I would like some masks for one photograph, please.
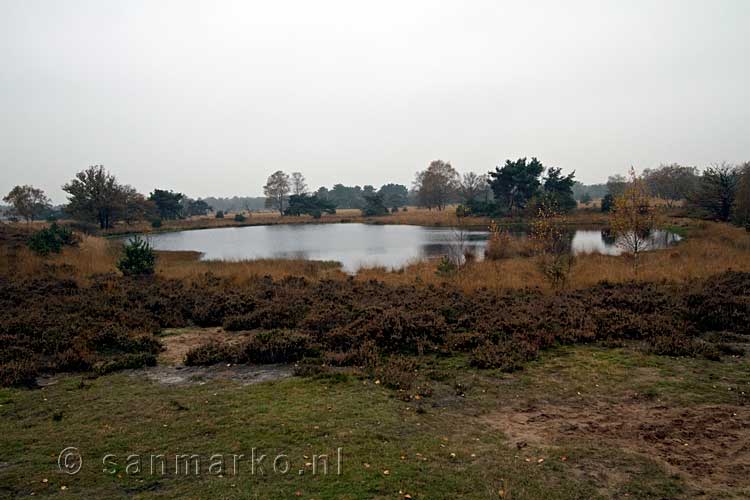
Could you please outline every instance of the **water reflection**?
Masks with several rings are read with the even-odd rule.
[[[341,262],[345,271],[354,272],[361,267],[378,266],[398,268],[416,260],[447,255],[459,247],[472,249],[477,257],[481,258],[489,233],[483,230],[459,231],[452,228],[435,228],[401,225],[351,224],[308,224],[209,229],[160,234],[149,237],[153,246],[161,250],[195,250],[203,253],[202,259],[213,260],[217,259],[228,260],[271,258],[329,260]],[[570,248],[574,253],[595,252],[612,255],[621,253],[615,241],[607,231],[593,230],[575,230],[570,232]],[[680,240],[677,235],[664,231],[654,231],[649,238],[649,248],[663,248]]]
[[[597,253],[609,255],[621,255],[624,251],[618,244],[618,240],[608,228],[601,230],[576,230],[572,240],[571,247],[574,254],[593,253]],[[680,236],[674,233],[663,230],[654,230],[645,236],[645,250],[650,250],[666,248],[675,244],[681,240]]]

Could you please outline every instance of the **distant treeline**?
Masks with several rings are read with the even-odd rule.
[[[564,174],[561,168],[546,166],[535,157],[507,161],[488,173],[459,172],[448,162],[434,159],[425,170],[417,171],[411,187],[390,182],[379,187],[336,184],[329,188],[308,189],[303,173],[276,171],[267,178],[263,197],[201,198],[195,199],[170,189],[155,189],[147,195],[138,192],[133,186],[122,183],[101,165],[94,165],[78,173],[61,188],[68,194],[68,204],[54,207],[44,191],[31,185],[17,185],[2,199],[10,208],[0,207],[3,217],[28,220],[70,218],[108,229],[121,222],[150,221],[156,228],[165,220],[212,214],[219,219],[226,213],[235,213],[236,220],[244,219],[242,212],[272,209],[283,215],[310,215],[317,218],[340,209],[360,209],[364,216],[378,216],[399,211],[409,204],[441,211],[450,204],[460,204],[457,214],[497,217],[533,215],[545,207],[561,213],[575,209],[578,202],[586,203],[599,198],[601,211],[610,211],[636,177],[643,182],[649,195],[663,200],[668,207],[680,203],[691,215],[750,226],[750,162],[739,165],[714,164],[701,171],[696,167],[671,164],[644,170],[638,177],[631,168],[631,179],[621,175],[610,176],[605,184],[585,185],[575,180],[575,171]]]

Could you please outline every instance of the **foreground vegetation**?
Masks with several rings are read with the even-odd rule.
[[[721,363],[652,356],[630,346],[617,348],[591,346],[558,348],[543,355],[520,372],[508,374],[471,368],[463,358],[420,357],[418,370],[431,380],[433,396],[405,403],[383,385],[351,375],[295,378],[250,385],[227,379],[166,386],[152,381],[140,370],[91,379],[74,376],[59,377],[40,390],[0,389],[0,424],[7,432],[0,434],[0,449],[5,463],[0,470],[0,494],[10,496],[71,496],[77,498],[372,498],[507,498],[519,499],[628,498],[742,498],[750,494],[747,478],[748,455],[739,448],[747,439],[747,362],[729,358]],[[239,474],[157,475],[125,473],[124,458],[127,454],[248,453],[252,446],[269,454],[287,453],[294,467],[292,474],[250,474],[247,462]],[[311,456],[316,453],[332,453],[340,446],[343,450],[343,474],[323,476],[311,474]],[[85,461],[79,474],[71,476],[57,472],[57,455],[64,446],[77,446]],[[101,456],[115,453],[120,465],[113,475],[102,471]]]

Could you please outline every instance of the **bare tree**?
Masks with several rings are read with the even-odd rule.
[[[291,175],[291,190],[292,194],[297,195],[303,195],[308,193],[308,187],[306,183],[305,178],[302,173],[298,172],[293,172]]]
[[[414,187],[420,204],[430,209],[435,208],[442,211],[454,196],[457,190],[459,184],[458,179],[458,174],[449,162],[445,162],[441,160],[433,160],[426,170],[417,173],[414,183]]]
[[[24,218],[28,223],[49,208],[50,204],[50,200],[45,194],[43,190],[29,185],[15,186],[3,199],[4,202],[9,203],[12,207],[12,213]]]
[[[644,181],[636,176],[635,171],[631,167],[630,174],[630,179],[620,196],[615,197],[611,220],[612,230],[616,237],[616,244],[633,257],[634,274],[638,272],[640,254],[649,248],[651,233],[655,226],[655,211],[650,202],[650,197]]]
[[[291,191],[289,175],[279,170],[274,173],[267,179],[267,183],[263,188],[264,194],[266,197],[266,206],[277,209],[283,216],[285,201]]]
[[[486,201],[489,195],[489,191],[488,176],[476,174],[475,172],[467,172],[461,178],[459,184],[459,193],[464,203],[468,203],[481,200]]]
[[[688,199],[694,192],[698,184],[699,178],[697,168],[682,166],[678,164],[671,164],[669,165],[662,165],[655,169],[646,169],[643,173],[643,178],[651,194],[660,198],[666,201],[668,206],[672,206],[675,202]]]

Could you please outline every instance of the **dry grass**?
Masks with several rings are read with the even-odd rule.
[[[163,232],[224,227],[237,227],[263,225],[288,224],[357,223],[435,226],[455,226],[458,222],[455,206],[450,206],[441,211],[415,207],[408,207],[406,212],[402,211],[392,214],[374,217],[363,217],[359,209],[339,209],[336,214],[323,214],[318,220],[308,216],[280,216],[278,212],[254,212],[243,222],[235,222],[234,214],[228,213],[223,220],[208,216],[177,220],[164,220],[161,227],[156,229],[146,222],[140,222],[132,224],[121,224],[112,229],[104,231],[105,235],[119,235],[133,233]],[[606,214],[593,211],[581,211],[570,216],[571,223],[597,225],[606,223],[607,219]],[[463,222],[468,226],[489,226],[491,219],[487,217],[466,217]],[[519,224],[524,222],[522,218],[506,218],[499,221],[503,224]]]
[[[639,273],[635,277],[631,259],[626,256],[609,256],[598,254],[579,255],[568,284],[572,288],[584,288],[605,280],[615,282],[621,282],[636,279],[646,281],[670,280],[679,281],[708,276],[731,269],[738,271],[750,271],[750,233],[740,228],[725,224],[706,222],[693,222],[687,239],[676,247],[644,253],[640,256]],[[389,272],[383,268],[363,269],[357,275],[357,279],[374,279],[393,284],[427,284],[438,285],[448,282],[466,291],[485,287],[491,289],[535,287],[545,289],[549,286],[543,279],[534,258],[516,257],[502,260],[488,260],[472,263],[464,267],[453,276],[443,279],[436,274],[437,260],[412,264],[401,271]]]
[[[278,279],[288,276],[301,276],[309,279],[344,278],[348,276],[342,271],[339,262],[310,261],[299,259],[292,260],[282,259],[265,259],[226,261],[199,261],[200,253],[184,251],[158,252],[156,273],[167,278],[192,280],[208,272],[220,277],[230,278],[239,283],[258,277],[267,276]]]
[[[616,257],[597,254],[579,255],[568,285],[573,288],[583,288],[604,280],[619,282],[635,279],[647,281],[660,280],[683,280],[704,277],[727,270],[750,271],[750,232],[725,224],[665,218],[665,222],[688,226],[689,237],[676,247],[642,254],[638,277],[634,276],[632,263],[627,256]],[[521,240],[515,249],[505,258],[470,263],[448,278],[436,275],[437,260],[413,262],[401,270],[391,271],[381,267],[361,269],[354,278],[359,280],[374,279],[392,284],[413,285],[438,285],[448,283],[467,291],[484,287],[491,289],[534,287],[547,288],[534,258],[526,257]],[[191,279],[208,272],[240,282],[259,276],[270,276],[276,279],[288,276],[303,276],[309,279],[344,279],[348,277],[337,263],[299,260],[270,259],[227,261],[200,261],[198,252],[158,252],[157,274],[176,279]],[[54,272],[62,276],[85,280],[93,274],[115,272],[121,243],[93,236],[83,236],[79,246],[65,249],[62,254],[43,258],[34,254],[22,244],[22,240],[0,243],[0,274],[36,275],[50,271],[50,264],[57,265]],[[570,223],[581,219],[574,216],[569,219]],[[440,216],[426,214],[434,220]],[[425,216],[423,210],[414,216]]]

